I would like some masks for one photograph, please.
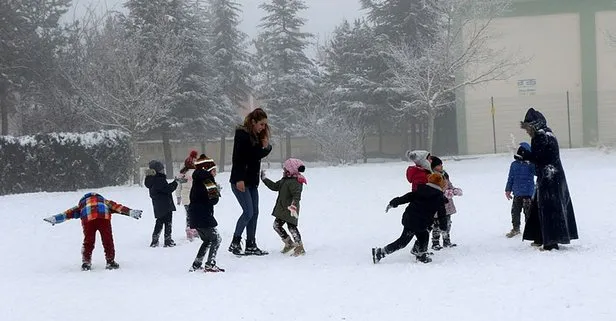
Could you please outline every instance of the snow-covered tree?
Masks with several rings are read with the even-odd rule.
[[[182,38],[162,27],[158,35],[157,50],[147,55],[143,55],[144,49],[137,35],[126,30],[117,17],[110,16],[103,27],[95,25],[83,31],[82,46],[74,58],[75,69],[66,74],[79,100],[84,101],[81,105],[83,116],[105,128],[116,128],[131,134],[133,141],[132,148],[136,158],[136,141],[146,133],[161,126],[167,119],[172,106],[171,102],[180,85],[180,75],[186,63],[186,57],[183,53]]]
[[[433,10],[439,15],[438,31],[433,41],[421,43],[418,47],[417,43],[404,43],[390,46],[392,81],[402,91],[412,93],[412,99],[404,101],[399,111],[416,115],[427,121],[427,147],[432,148],[434,129],[434,119],[449,108],[453,107],[456,91],[468,86],[473,86],[492,81],[508,79],[513,75],[519,66],[527,61],[524,57],[520,57],[505,48],[492,48],[493,41],[497,35],[490,28],[495,18],[502,16],[509,7],[511,0],[488,0],[484,1],[464,0],[434,0]]]
[[[256,79],[256,91],[258,98],[265,106],[272,125],[287,137],[287,157],[291,157],[291,148],[290,143],[291,133],[299,129],[295,125],[300,119],[299,114],[304,106],[308,103],[313,92],[314,82],[314,65],[304,52],[312,35],[301,30],[306,20],[299,16],[299,12],[307,8],[303,0],[270,0],[260,5],[267,15],[262,18],[260,26],[262,29],[255,43],[257,51],[257,61],[259,69]]]
[[[9,114],[17,112],[15,95],[19,96],[23,105],[40,105],[50,101],[49,90],[53,87],[56,70],[55,56],[58,49],[64,45],[65,41],[60,23],[60,19],[70,6],[70,0],[12,1],[2,0],[0,4],[0,113],[2,134],[7,135]]]

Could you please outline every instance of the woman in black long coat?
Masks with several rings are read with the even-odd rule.
[[[551,129],[547,125],[546,119],[540,112],[530,108],[527,112],[524,119],[521,123],[521,127],[527,131],[531,138],[531,151],[523,153],[522,158],[536,165],[537,187],[531,205],[531,211],[529,219],[526,223],[523,235],[523,240],[532,240],[535,246],[543,246],[544,250],[558,249],[558,244],[569,244],[571,240],[578,239],[578,234],[574,212],[563,167],[560,159],[558,142]]]

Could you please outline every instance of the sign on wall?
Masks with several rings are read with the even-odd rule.
[[[521,79],[523,80],[518,80],[517,85],[518,83],[518,91],[519,95],[524,96],[531,96],[536,94],[536,79]]]

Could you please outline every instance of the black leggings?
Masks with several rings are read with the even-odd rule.
[[[416,241],[413,248],[417,249],[417,253],[412,253],[419,256],[427,252],[429,237],[429,233],[427,230],[419,232],[413,232],[409,229],[405,227],[401,235],[398,239],[384,247],[385,254],[390,254],[403,248],[407,246],[411,241],[413,237],[416,237]]]
[[[287,224],[288,229],[293,238],[294,242],[296,243],[300,243],[301,241],[301,236],[299,231],[296,225],[286,222],[280,219],[275,219],[273,226],[274,229],[277,233],[282,239],[286,239],[290,236],[289,235],[284,228],[284,224]]]

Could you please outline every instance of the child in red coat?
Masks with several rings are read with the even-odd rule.
[[[428,183],[428,175],[432,174],[430,162],[431,156],[429,152],[424,150],[416,150],[412,151],[408,150],[406,154],[407,158],[415,164],[414,166],[410,166],[407,168],[406,175],[408,181],[412,186],[412,191],[415,192],[418,186]]]
[[[141,217],[143,211],[131,209],[115,202],[104,198],[102,195],[95,193],[87,193],[79,200],[78,205],[58,214],[43,219],[53,225],[64,222],[69,219],[81,219],[84,236],[82,252],[82,270],[86,271],[91,269],[91,258],[94,246],[97,230],[100,232],[107,263],[106,268],[111,270],[119,268],[119,264],[115,262],[115,251],[111,225],[111,213],[119,213],[137,219]]]

